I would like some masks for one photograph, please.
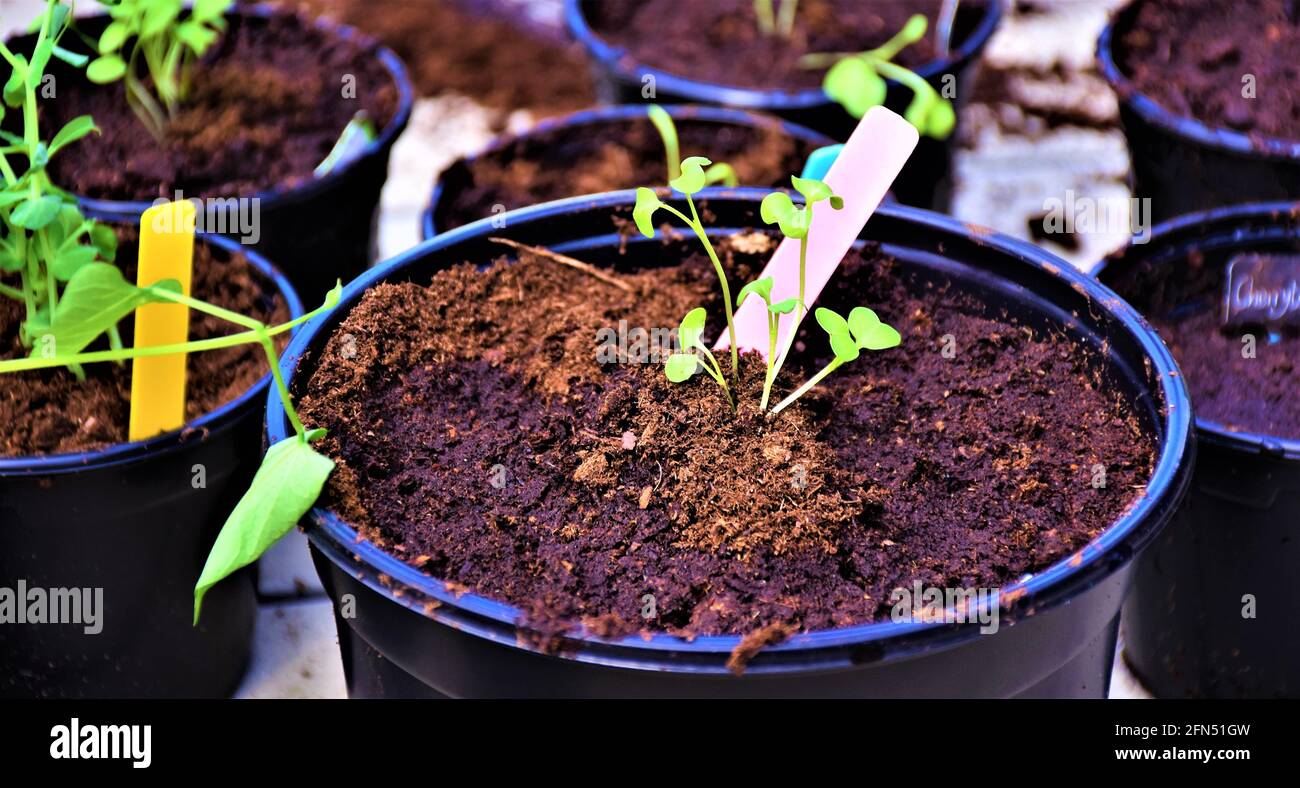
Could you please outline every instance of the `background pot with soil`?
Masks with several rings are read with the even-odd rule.
[[[189,356],[187,422],[182,429],[142,441],[126,441],[131,365],[87,364],[83,383],[64,368],[0,375],[0,420],[7,425],[0,469],[0,582],[7,590],[90,589],[97,594],[98,633],[74,623],[7,623],[0,627],[0,697],[213,697],[229,695],[237,686],[248,659],[255,610],[253,570],[246,570],[213,591],[206,603],[211,614],[194,627],[192,589],[219,528],[257,469],[261,446],[261,410],[271,377],[259,348],[243,346]],[[288,280],[263,259],[221,236],[201,236],[195,250],[193,295],[270,323],[301,314],[302,307]],[[6,358],[26,356],[16,334],[22,306],[5,298],[0,304]],[[121,224],[119,255],[126,277],[134,280],[135,229]],[[210,316],[192,315],[191,338],[228,334],[228,325]]]
[[[1192,447],[1186,394],[1164,347],[1121,300],[1043,251],[924,212],[885,206],[867,224],[864,244],[818,300],[824,307],[869,302],[905,336],[901,347],[862,359],[765,426],[753,421],[751,390],[735,417],[714,387],[666,383],[661,363],[598,365],[592,357],[604,326],[672,326],[690,305],[720,311],[710,264],[686,241],[631,239],[614,227],[631,216],[631,192],[561,201],[516,212],[505,230],[479,226],[450,231],[356,280],[330,318],[313,323],[292,341],[284,362],[308,425],[330,429],[321,446],[339,465],[307,532],[327,591],[355,607],[337,621],[351,695],[1096,696],[1105,692],[1131,557],[1159,530],[1185,493]],[[931,587],[1002,587],[997,634],[958,624],[890,621],[891,589],[917,581]],[[715,193],[702,208],[738,282],[765,260],[772,238],[755,232],[761,190]],[[508,265],[495,234],[578,257],[613,271],[616,284],[532,255]],[[285,414],[273,401],[267,421],[272,441],[286,435]],[[807,371],[825,361],[823,335],[796,365]],[[755,358],[747,355],[739,389],[754,386]]]
[[[645,104],[592,109],[543,122],[525,133],[503,137],[480,153],[456,161],[439,177],[423,220],[424,237],[509,210],[562,198],[631,188],[664,180],[667,160],[681,157],[665,156],[665,142],[647,116]],[[664,108],[676,126],[680,147],[732,165],[740,184],[789,188],[789,173],[799,172],[811,151],[834,143],[823,134],[763,115],[722,108],[671,105]]]
[[[816,52],[855,52],[879,46],[900,30],[914,13],[925,14],[932,32],[943,0],[873,3],[838,0],[799,3],[793,31],[787,38],[760,33],[752,0],[694,3],[666,0],[640,3],[627,0],[566,0],[566,20],[573,35],[589,50],[601,97],[615,103],[661,102],[713,104],[770,112],[844,141],[857,122],[820,87],[826,70],[799,67],[799,58]],[[933,34],[902,50],[895,59],[959,106],[966,87],[973,85],[979,54],[990,38],[1003,11],[999,0],[960,4],[952,28],[950,53],[939,53]],[[950,197],[952,134],[940,139],[925,137],[894,188],[899,200],[909,204],[944,210]],[[885,105],[903,115],[916,94],[890,77]]]
[[[1125,656],[1144,682],[1162,697],[1300,697],[1300,632],[1293,623],[1300,618],[1300,584],[1293,573],[1300,560],[1300,411],[1294,395],[1300,380],[1300,341],[1290,330],[1260,326],[1223,327],[1222,317],[1229,262],[1240,254],[1296,255],[1300,250],[1300,207],[1291,202],[1230,208],[1186,216],[1156,229],[1149,243],[1131,246],[1104,262],[1098,276],[1144,312],[1165,339],[1186,376],[1197,418],[1198,460],[1190,494],[1170,525],[1139,560],[1134,592],[1124,608]]]
[[[1150,199],[1152,216],[1157,223],[1185,213],[1247,202],[1300,198],[1300,96],[1294,89],[1300,43],[1300,22],[1294,2],[1267,0],[1245,4],[1221,0],[1140,0],[1123,9],[1103,32],[1098,44],[1099,69],[1120,97],[1120,115],[1131,156],[1135,195]]]
[[[229,13],[226,31],[194,67],[188,95],[168,124],[162,143],[155,139],[128,103],[123,83],[92,85],[83,72],[56,61],[49,66],[57,87],[57,99],[44,99],[43,128],[56,129],[74,117],[91,114],[101,131],[51,163],[51,175],[96,215],[132,221],[156,199],[203,198],[206,229],[236,237],[277,262],[308,301],[317,302],[337,280],[348,281],[371,262],[376,214],[392,144],[409,119],[414,90],[398,57],[349,28],[252,6]],[[358,112],[364,110],[377,135],[324,175],[314,175]],[[93,50],[108,21],[103,15],[78,20],[77,29],[90,38],[87,45],[69,36],[64,45],[78,52]],[[17,53],[29,54],[35,36],[19,36],[7,43]]]

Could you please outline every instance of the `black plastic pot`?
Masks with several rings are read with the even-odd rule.
[[[446,229],[452,229],[447,214],[457,194],[473,185],[472,168],[475,162],[486,159],[507,163],[525,152],[538,159],[548,162],[542,140],[552,138],[563,132],[602,125],[623,124],[646,118],[646,104],[605,107],[580,111],[561,117],[544,120],[523,133],[499,137],[481,152],[456,160],[440,175],[434,186],[429,206],[423,213],[421,219],[423,238],[427,239]],[[833,140],[816,131],[769,116],[729,108],[683,105],[666,105],[662,108],[672,117],[679,130],[686,124],[714,127],[721,133],[728,127],[765,128],[776,129],[805,145],[809,153],[818,148],[833,144]],[[743,184],[755,186],[772,186],[778,184]],[[683,156],[699,152],[683,151]],[[781,185],[789,187],[788,177]]]
[[[1300,582],[1294,573],[1300,565],[1300,441],[1241,431],[1197,417],[1198,458],[1190,494],[1171,524],[1139,560],[1134,591],[1124,609],[1125,657],[1155,694],[1168,697],[1300,697]],[[1187,216],[1156,228],[1149,243],[1131,246],[1104,262],[1097,275],[1121,293],[1135,290],[1135,303],[1150,272],[1183,266],[1192,252],[1202,255],[1207,267],[1221,267],[1234,255],[1242,251],[1298,253],[1300,245],[1300,203],[1277,203],[1229,208]],[[1242,617],[1247,595],[1255,597],[1258,618]]]
[[[1103,31],[1098,43],[1097,58],[1102,74],[1120,98],[1120,119],[1128,144],[1132,166],[1134,194],[1151,200],[1152,221],[1159,223],[1179,215],[1248,202],[1293,199],[1300,197],[1300,141],[1249,135],[1226,128],[1212,127],[1192,118],[1172,113],[1138,90],[1120,67],[1116,51],[1124,34],[1133,27],[1141,2],[1136,2],[1123,9]]]
[[[256,242],[249,247],[275,261],[307,303],[317,303],[338,280],[346,282],[363,272],[376,257],[378,208],[392,146],[409,121],[415,91],[401,60],[390,49],[379,47],[375,53],[389,73],[399,92],[399,105],[393,118],[380,130],[378,139],[324,176],[290,188],[276,188],[253,195],[230,195],[259,200],[259,217]],[[98,215],[126,222],[135,221],[152,204],[148,201],[81,198],[82,207]],[[203,202],[207,229],[231,228],[230,236],[239,235],[241,208],[236,200],[209,199]],[[244,24],[252,24],[277,12],[262,5],[231,11]],[[346,40],[364,37],[355,29],[322,19],[315,22],[318,27]],[[77,20],[78,29],[97,38],[108,17],[100,15]],[[54,60],[50,72],[59,74],[59,85],[84,83],[84,79]],[[14,38],[10,48],[19,53],[30,52],[33,36]]]
[[[774,114],[827,135],[843,143],[858,123],[819,88],[793,91],[754,89],[700,82],[635,61],[626,51],[609,43],[595,31],[601,10],[599,0],[566,0],[566,22],[572,34],[589,52],[599,97],[608,103],[692,103],[735,107]],[[915,71],[938,89],[943,91],[945,76],[955,76],[957,89],[954,104],[959,113],[966,92],[973,86],[980,54],[992,36],[1003,13],[1003,0],[989,0],[982,6],[960,4],[951,39],[956,43],[949,57],[929,63]],[[898,199],[907,204],[944,211],[951,196],[951,159],[960,125],[946,141],[924,136],[893,188]],[[912,91],[890,80],[885,106],[901,114],[912,99]],[[643,95],[648,79],[653,79],[655,95],[648,99]]]
[[[249,484],[261,458],[261,411],[272,378],[268,373],[240,397],[176,431],[143,441],[118,444],[99,451],[29,457],[0,457],[0,587],[15,592],[20,581],[28,588],[102,589],[101,631],[92,635],[77,623],[0,623],[0,697],[227,697],[238,685],[247,664],[256,609],[254,567],[248,567],[212,589],[204,600],[204,618],[193,627],[193,588],[221,525]],[[265,260],[221,236],[200,236],[202,241],[232,253],[241,253],[278,291],[296,317],[303,307],[289,281]],[[194,486],[201,465],[204,487]]]
[[[309,514],[308,537],[326,590],[348,614],[336,616],[349,690],[353,696],[712,696],[725,697],[822,696],[1103,696],[1109,680],[1121,601],[1128,587],[1133,557],[1163,526],[1186,492],[1193,449],[1187,394],[1165,347],[1134,311],[1101,285],[1041,249],[917,209],[884,205],[864,230],[924,281],[953,281],[978,293],[991,311],[1007,309],[1028,324],[1053,327],[1104,353],[1104,374],[1134,404],[1146,431],[1158,438],[1158,460],[1149,486],[1117,522],[1076,554],[1005,589],[998,633],[981,636],[977,628],[931,623],[880,623],[802,634],[758,654],[741,677],[730,674],[724,663],[740,638],[723,636],[684,640],[666,635],[605,639],[586,634],[568,636],[562,656],[541,655],[516,635],[517,608],[475,594],[460,594],[365,540],[333,511],[317,508]],[[621,268],[664,259],[660,240],[619,237],[610,215],[630,216],[634,192],[619,192],[550,203],[512,213],[504,230],[485,219],[439,236],[384,264],[347,286],[340,308],[306,326],[286,351],[282,369],[301,378],[341,319],[368,288],[382,282],[427,282],[434,272],[466,260],[490,260],[501,252],[487,237],[499,234]],[[719,235],[757,225],[762,189],[721,190],[708,201]],[[269,402],[268,435],[276,441],[289,430],[282,407]]]

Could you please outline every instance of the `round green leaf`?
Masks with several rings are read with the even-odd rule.
[[[699,192],[706,184],[707,178],[703,168],[712,164],[709,159],[697,156],[692,156],[682,160],[680,167],[681,175],[670,181],[670,187],[684,194],[690,195]]]
[[[785,192],[777,191],[766,195],[760,205],[760,218],[767,224],[777,223],[793,214],[797,209],[789,195]]]
[[[829,69],[823,83],[823,90],[831,99],[842,105],[849,114],[856,118],[862,118],[870,108],[884,104],[887,91],[886,81],[878,75],[870,62],[860,57],[854,56],[841,60]]]
[[[746,284],[739,292],[736,298],[736,304],[738,308],[750,294],[756,294],[760,296],[765,303],[770,302],[770,295],[774,281],[772,277],[765,277]]]
[[[858,347],[848,335],[832,335],[830,338],[831,347],[835,355],[837,361],[841,363],[848,363],[858,358],[860,352]]]
[[[115,55],[106,55],[97,58],[89,63],[86,70],[86,75],[89,80],[98,84],[107,84],[122,78],[126,72],[126,63],[122,58]]]
[[[870,350],[881,350],[897,346],[901,341],[901,337],[895,329],[881,321],[875,312],[865,307],[856,307],[851,311],[847,322],[856,344],[862,348]]]
[[[700,339],[706,323],[707,314],[704,308],[698,307],[688,312],[679,325],[679,341],[685,350],[702,344]]]
[[[126,23],[119,21],[114,21],[105,28],[98,42],[98,54],[105,55],[118,52],[125,42],[130,32],[129,28]]]
[[[654,227],[652,223],[653,214],[664,205],[652,189],[641,187],[636,190],[636,202],[633,213],[634,220],[638,229],[646,238],[654,237]]]
[[[801,178],[797,176],[792,176],[791,180],[796,191],[803,195],[809,205],[833,197],[832,188],[822,180]]]
[[[814,314],[819,325],[833,338],[840,337],[853,341],[849,325],[841,315],[827,308],[818,308]]]
[[[726,163],[716,163],[709,167],[705,172],[706,185],[719,183],[726,187],[733,188],[739,185],[739,178],[733,167]]]
[[[925,133],[935,139],[945,139],[951,135],[955,127],[956,121],[956,116],[954,108],[951,102],[940,97],[935,102],[928,116]]]
[[[770,305],[769,309],[772,313],[781,314],[787,314],[794,311],[800,300],[796,297],[792,297]]]
[[[691,353],[676,353],[669,357],[665,366],[665,375],[671,382],[678,383],[686,381],[695,373],[699,362],[698,357]]]

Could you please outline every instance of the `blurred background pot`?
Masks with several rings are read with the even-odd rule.
[[[1269,201],[1300,198],[1300,141],[1271,138],[1208,125],[1191,117],[1179,115],[1159,105],[1153,98],[1140,92],[1120,66],[1123,59],[1122,39],[1134,24],[1142,3],[1136,1],[1120,11],[1103,31],[1098,43],[1097,58],[1100,71],[1120,99],[1120,119],[1130,151],[1134,195],[1151,200],[1152,219],[1158,223],[1191,212],[1254,201]]]
[[[628,181],[598,191],[661,185],[666,181],[666,162],[659,137],[647,117],[647,104],[601,107],[547,120],[520,134],[500,137],[479,153],[459,159],[442,172],[434,186],[429,206],[422,215],[423,239],[490,214],[468,217],[459,205],[477,190],[476,202],[489,203],[488,196],[494,193],[491,186],[475,179],[475,168],[487,163],[500,172],[518,160],[536,161],[542,167],[566,172],[583,154],[590,154],[589,137],[646,130],[655,147],[660,171],[645,183],[636,182],[636,172],[622,173]],[[791,188],[790,175],[799,175],[809,152],[834,143],[821,133],[769,116],[738,110],[709,106],[667,105],[662,108],[672,117],[680,138],[682,156],[703,155],[716,161],[728,162],[723,153],[727,149],[761,141],[760,134],[781,134],[795,142],[797,154],[766,183],[746,183],[741,185]],[[688,144],[692,134],[707,134],[711,143],[704,148]],[[500,204],[504,211],[525,206]]]
[[[1293,571],[1300,565],[1300,440],[1255,433],[1213,421],[1199,411],[1196,421],[1198,451],[1191,492],[1170,525],[1139,559],[1134,590],[1123,611],[1125,655],[1136,674],[1160,697],[1300,697],[1300,583]],[[1300,203],[1239,206],[1186,216],[1156,228],[1149,242],[1121,250],[1102,264],[1097,276],[1141,308],[1163,276],[1177,283],[1187,274],[1189,258],[1196,257],[1200,271],[1222,270],[1227,261],[1240,252],[1300,253]],[[1257,616],[1244,614],[1250,599]]]
[[[610,103],[695,103],[769,112],[844,142],[858,122],[819,88],[796,90],[763,90],[701,82],[636,61],[623,50],[601,37],[599,32],[604,12],[600,0],[565,0],[566,22],[572,34],[590,54],[599,97]],[[974,87],[979,58],[1003,15],[1003,0],[988,0],[982,5],[960,3],[952,33],[953,48],[947,57],[914,69],[944,95],[949,82],[956,85],[954,105],[959,117],[966,91]],[[944,141],[922,136],[919,146],[893,188],[902,203],[943,211],[947,209],[952,191],[952,156],[961,123]],[[911,91],[890,79],[885,105],[902,115],[913,96]],[[648,78],[653,78],[655,95],[648,100],[643,94]]]

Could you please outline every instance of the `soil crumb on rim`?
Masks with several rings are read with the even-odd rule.
[[[652,632],[745,635],[731,667],[741,669],[755,650],[796,633],[878,621],[890,616],[892,590],[917,582],[941,588],[998,588],[1077,550],[1116,520],[1144,489],[1154,463],[1154,442],[1119,395],[1098,379],[1081,347],[1060,333],[1037,331],[1007,316],[983,317],[981,303],[959,291],[909,280],[874,244],[850,256],[819,302],[841,312],[865,302],[904,335],[899,349],[866,354],[770,422],[755,411],[764,368],[757,355],[743,355],[735,416],[717,386],[700,374],[681,386],[665,380],[661,363],[636,363],[654,343],[634,328],[671,327],[694,305],[709,309],[711,331],[723,326],[715,275],[703,254],[665,247],[677,265],[622,274],[632,295],[583,273],[525,253],[516,265],[502,258],[484,272],[466,264],[435,274],[431,285],[385,284],[368,291],[315,359],[301,389],[304,421],[330,430],[322,449],[339,462],[325,499],[372,540],[431,575],[522,608],[525,634],[554,651],[577,624],[606,637]],[[826,336],[812,326],[778,386],[778,397],[826,363]],[[751,279],[767,256],[740,251],[762,245],[725,243],[722,249],[733,283]],[[959,351],[940,352],[950,334]]]

